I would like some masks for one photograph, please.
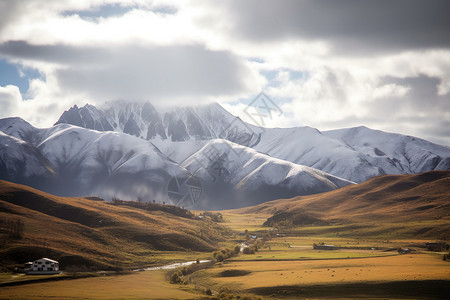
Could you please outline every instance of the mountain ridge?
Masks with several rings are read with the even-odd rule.
[[[373,177],[386,174],[411,174],[441,169],[450,170],[450,148],[432,143],[418,138],[360,127],[323,131],[308,126],[288,128],[267,128],[251,125],[230,114],[217,103],[198,107],[182,107],[159,112],[149,102],[141,103],[112,102],[108,104],[101,110],[88,104],[82,107],[74,106],[62,114],[56,125],[45,129],[39,129],[19,118],[0,119],[0,143],[5,146],[0,149],[0,178],[26,184],[62,196],[76,196],[97,195],[107,199],[115,197],[131,200],[142,199],[146,201],[171,202],[191,208],[214,209],[246,206],[276,199],[324,192],[354,183],[360,183]],[[211,179],[211,165],[219,161],[207,159],[209,153],[217,152],[218,147],[221,153],[215,153],[222,162],[229,165],[226,176],[221,177],[221,184]],[[183,182],[198,175],[202,188],[196,183],[191,187],[171,185],[176,199],[168,198],[170,182],[175,178]],[[177,189],[199,189],[203,192],[197,200],[181,195]],[[336,178],[340,184],[334,184],[330,178]]]
[[[27,186],[0,180],[0,238],[2,242],[0,253],[1,267],[8,265],[21,264],[25,261],[51,256],[59,261],[63,268],[74,265],[88,269],[113,269],[118,267],[117,262],[121,261],[121,267],[135,268],[158,263],[152,254],[159,251],[197,251],[208,252],[217,248],[218,244],[228,233],[226,229],[215,223],[193,217],[189,218],[159,210],[152,211],[124,205],[116,205],[98,199],[75,197],[68,198],[55,196]],[[6,230],[7,222],[19,220],[24,224],[21,238],[9,238]]]
[[[205,192],[210,199],[214,199],[214,209],[220,209],[231,208],[228,193],[221,196],[221,192],[225,186],[232,190],[236,203],[232,206],[236,207],[264,202],[277,197],[288,197],[294,195],[305,195],[337,189],[354,183],[309,167],[270,157],[251,148],[242,146],[223,139],[216,139],[210,141],[181,164],[199,179]]]
[[[118,103],[110,104],[103,111],[104,115],[110,114],[123,116],[122,123],[127,122],[126,117],[132,115],[134,123],[140,124],[145,121],[137,120],[146,114],[143,106],[151,107],[152,114],[162,120],[155,123],[155,132],[159,130],[161,134],[144,135],[140,136],[151,141],[172,159],[180,163],[205,145],[211,139],[220,138],[255,149],[272,157],[315,168],[342,178],[359,183],[378,175],[391,174],[411,174],[435,170],[450,170],[450,148],[432,143],[418,138],[371,129],[363,126],[357,127],[323,131],[308,126],[287,128],[264,128],[247,123],[229,113],[217,103],[204,106],[178,108],[161,114],[148,102],[141,104],[123,104]],[[365,143],[359,143],[350,137],[355,134]],[[179,150],[186,144],[189,151]],[[120,126],[113,130],[123,131]],[[64,113],[57,123],[62,121]],[[392,145],[397,149],[388,149]],[[172,118],[172,124],[167,122]],[[139,125],[142,132],[143,125]],[[119,118],[115,117],[116,124]]]
[[[25,121],[18,118],[0,119],[0,143],[7,146],[0,149],[0,178],[26,184],[60,196],[85,196],[94,195],[109,200],[116,198],[128,200],[140,199],[147,202],[170,203],[191,208],[211,209],[217,208],[216,193],[208,190],[209,182],[203,181],[203,195],[197,191],[198,200],[193,198],[193,190],[202,191],[202,187],[196,183],[197,179],[190,180],[194,185],[182,186],[172,185],[175,178],[181,182],[196,177],[191,174],[196,170],[190,170],[166,156],[153,142],[127,134],[113,131],[98,131],[68,124],[60,124],[44,129],[35,128]],[[240,207],[286,196],[306,194],[339,188],[340,185],[326,184],[330,175],[318,171],[307,189],[297,188],[282,183],[265,185],[261,184],[251,189],[254,194],[265,195],[260,199],[240,196],[235,190],[243,191],[245,184],[241,182],[240,189],[234,189],[237,183],[222,185],[222,191],[224,199],[222,208]],[[224,140],[217,140],[227,145],[223,150],[231,153],[244,150],[252,151],[256,154],[255,150]],[[256,179],[263,173],[272,172],[261,168],[252,170]],[[290,180],[300,182],[301,173],[290,175]],[[261,161],[275,160],[259,154]],[[176,142],[176,146],[197,141]],[[199,145],[195,144],[191,150],[195,154]],[[301,167],[285,161],[290,167],[301,168]],[[243,162],[241,157],[241,163],[233,167],[238,169]],[[261,192],[272,188],[271,193]],[[273,169],[279,163],[270,165]],[[342,180],[346,184],[352,183]],[[179,188],[184,189],[180,193]]]

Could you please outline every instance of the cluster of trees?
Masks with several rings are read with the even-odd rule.
[[[270,225],[269,226],[273,227],[279,230],[283,230],[290,229],[294,228],[295,226],[292,220],[286,219],[283,220],[275,221]]]
[[[243,254],[253,254],[258,251],[256,247],[250,246],[249,247],[245,247],[243,250]]]
[[[212,212],[206,211],[202,213],[199,215],[205,218],[210,218],[212,221],[217,222],[224,222],[223,215],[219,212],[216,213]]]
[[[213,253],[213,256],[216,261],[221,262],[227,259],[235,256],[239,254],[240,250],[240,246],[238,245],[237,244],[234,248],[230,249],[222,249]]]
[[[258,252],[259,249],[263,247],[265,243],[264,240],[258,239],[253,244],[249,246],[244,248],[243,250],[243,254],[255,254],[253,253]]]
[[[195,215],[191,212],[185,208],[173,205],[169,205],[164,203],[163,204],[157,203],[153,200],[153,202],[145,202],[141,200],[143,199],[138,198],[138,201],[134,201],[122,200],[117,198],[113,198],[111,204],[116,205],[125,205],[134,207],[150,211],[161,211],[165,212],[181,217],[191,219],[195,219]]]
[[[181,268],[183,269],[173,271],[169,276],[170,283],[175,284],[179,284],[184,283],[182,284],[187,284],[189,283],[183,280],[183,276],[185,276],[193,273],[199,270],[207,268],[213,265],[216,262],[212,261],[200,264],[200,260],[198,258],[196,262],[197,263],[186,267]]]

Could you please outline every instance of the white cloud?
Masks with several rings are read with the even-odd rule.
[[[409,87],[393,84],[387,84],[374,88],[373,93],[372,95],[373,99],[382,98],[388,98],[386,97],[397,98],[402,97],[406,95],[410,89]]]
[[[27,105],[36,105],[35,121],[48,125],[50,111],[54,113],[52,121],[70,104],[96,103],[117,98],[159,100],[175,103],[200,103],[218,100],[238,116],[245,107],[235,99],[250,99],[262,89],[278,102],[284,112],[283,117],[268,121],[268,126],[288,126],[309,125],[321,129],[365,125],[391,131],[402,131],[441,141],[450,139],[447,131],[427,131],[422,128],[437,128],[448,116],[448,99],[450,91],[450,50],[449,19],[444,13],[449,1],[409,1],[407,8],[399,1],[347,1],[336,3],[317,1],[234,1],[218,2],[195,0],[178,1],[98,0],[51,0],[43,2],[38,0],[8,1],[0,0],[0,50],[8,60],[39,69],[45,78],[31,81]],[[107,17],[83,18],[83,11],[100,11],[105,4],[116,4],[125,8],[122,13]],[[23,42],[22,46],[6,52],[13,40]],[[172,13],[161,13],[161,7],[173,7]],[[385,12],[401,10],[402,14],[389,14]],[[271,74],[267,81],[261,74]],[[41,110],[43,117],[36,117]]]
[[[13,85],[8,85],[6,86],[0,86],[0,108],[1,106],[0,114],[0,118],[3,118],[13,116],[19,116],[20,114],[19,106],[21,105],[22,101],[22,97],[20,91],[18,87]]]

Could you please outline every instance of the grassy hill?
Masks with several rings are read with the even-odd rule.
[[[204,252],[214,250],[227,232],[224,228],[208,220],[198,220],[191,213],[180,214],[180,208],[173,209],[173,215],[169,206],[150,211],[145,209],[123,205],[116,205],[94,198],[68,198],[54,196],[29,187],[0,180],[0,260],[3,268],[45,256],[59,260],[62,267],[73,265],[96,269],[133,268],[176,259],[178,253],[190,253],[195,257],[197,251]]]
[[[326,193],[278,200],[235,211],[237,213],[270,213],[274,215],[267,220],[266,225],[273,226],[280,222],[285,224],[291,222],[295,226],[318,226],[351,224],[354,230],[365,228],[368,236],[383,232],[376,232],[375,228],[382,231],[396,231],[406,233],[412,236],[436,238],[450,238],[450,171],[434,171],[413,175],[393,175],[379,176],[357,185],[350,186]],[[385,229],[381,228],[383,224],[390,224]],[[360,229],[359,234],[365,234]],[[337,228],[329,228],[334,231]]]

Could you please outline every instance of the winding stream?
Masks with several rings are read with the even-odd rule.
[[[197,263],[197,261],[187,261],[189,262],[174,263],[172,264],[155,267],[154,267],[139,269],[133,270],[136,271],[146,271],[165,270],[174,269],[180,267],[188,266]],[[200,263],[204,263],[209,262],[212,260],[200,260]]]

